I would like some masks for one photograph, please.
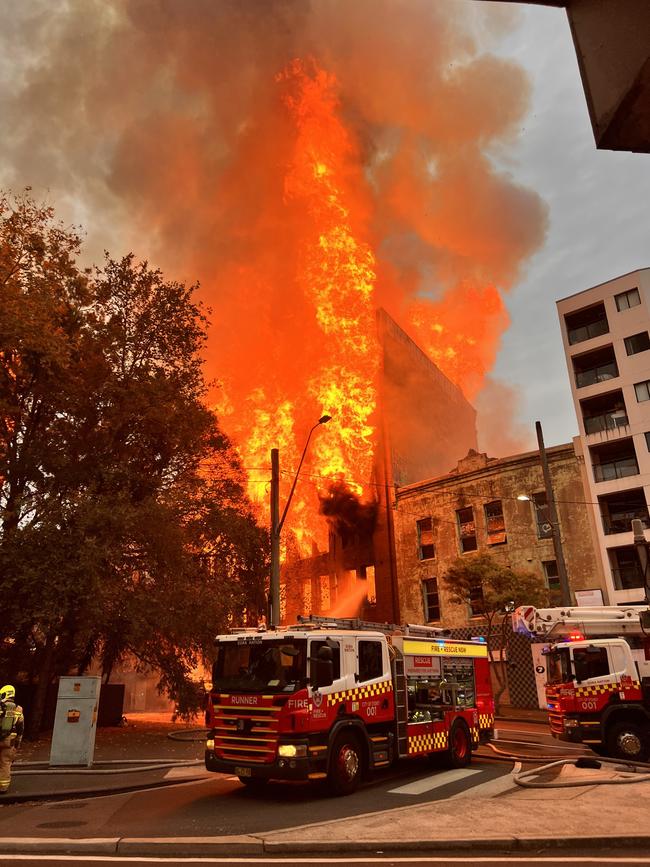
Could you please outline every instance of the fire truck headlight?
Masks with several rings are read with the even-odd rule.
[[[579,722],[577,718],[565,718],[564,725],[565,729],[571,729],[578,728]]]
[[[278,750],[279,757],[291,758],[302,757],[307,757],[307,745],[303,744],[299,745],[293,744],[280,744]]]
[[[211,738],[206,740],[206,750],[211,751],[213,751],[215,746],[215,740]]]

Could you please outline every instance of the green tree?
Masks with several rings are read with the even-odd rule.
[[[469,557],[457,558],[444,575],[442,581],[453,603],[471,605],[474,612],[480,615],[484,623],[489,657],[496,682],[495,703],[498,710],[507,684],[507,673],[505,665],[496,663],[495,650],[499,648],[507,650],[510,633],[510,612],[519,606],[527,604],[542,608],[548,605],[548,591],[538,576],[530,572],[513,570],[487,553],[480,553]]]
[[[233,449],[207,405],[201,355],[206,339],[206,314],[194,298],[197,289],[171,280],[129,255],[116,262],[107,256],[101,269],[83,270],[77,264],[80,236],[56,223],[51,209],[39,206],[26,194],[16,199],[0,196],[0,586],[5,604],[0,630],[0,663],[8,675],[39,685],[30,715],[32,731],[39,726],[47,686],[56,674],[85,671],[93,658],[101,659],[107,678],[116,662],[127,653],[162,672],[161,684],[184,710],[191,694],[190,673],[234,614],[258,613],[268,557],[266,534],[258,525],[245,493],[244,475]]]

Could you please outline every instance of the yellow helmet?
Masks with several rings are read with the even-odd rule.
[[[14,686],[10,685],[4,685],[0,690],[0,701],[4,701],[15,698],[15,690]]]

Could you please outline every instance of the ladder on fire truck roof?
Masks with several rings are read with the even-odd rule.
[[[450,635],[450,630],[444,628],[414,624],[401,624],[377,623],[356,618],[337,618],[310,614],[309,616],[297,615],[298,625],[303,628],[311,626],[315,628],[326,629],[346,629],[356,631],[376,631],[391,634],[399,633],[407,636],[427,638],[441,638]]]
[[[512,616],[513,631],[532,636],[560,637],[578,633],[587,638],[650,634],[650,606],[609,606],[553,608],[540,609],[529,606],[522,606],[516,609]]]

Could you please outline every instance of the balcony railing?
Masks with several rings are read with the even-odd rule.
[[[629,564],[616,568],[612,568],[612,575],[616,589],[622,590],[629,589],[636,589],[644,586],[644,578],[639,566],[635,564]]]
[[[608,323],[606,319],[602,319],[592,323],[572,329],[569,329],[568,334],[569,343],[573,345],[598,336],[608,333]]]
[[[576,381],[577,387],[581,388],[618,377],[619,373],[615,361],[610,363],[576,373]]]
[[[623,478],[638,474],[639,470],[636,458],[626,458],[602,464],[593,464],[594,477],[596,482],[600,482]]]
[[[620,427],[628,426],[629,422],[626,412],[621,410],[615,411],[592,417],[584,418],[585,430],[587,434],[591,434],[601,432],[605,430],[614,430]]]
[[[602,519],[604,531],[606,535],[629,532],[631,532],[631,521],[635,519],[641,520],[644,528],[650,528],[650,519],[647,512],[639,512],[618,517],[612,516],[603,516]]]

